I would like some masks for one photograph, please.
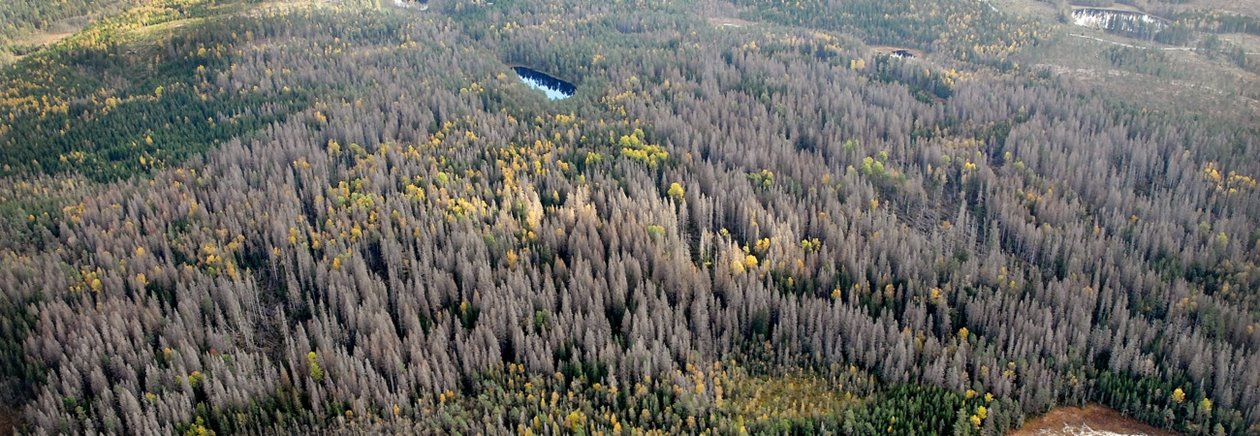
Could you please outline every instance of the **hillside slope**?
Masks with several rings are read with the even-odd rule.
[[[1225,96],[1181,109],[1051,68],[1071,29],[990,8],[986,1],[916,1],[904,11],[877,2],[432,1],[425,10],[382,2],[274,2],[162,0],[123,10],[0,71],[0,395],[20,430],[69,433],[518,432],[789,432],[1002,434],[1055,406],[1097,402],[1158,427],[1189,433],[1260,431],[1260,368],[1260,191],[1260,117],[1245,101]],[[513,66],[524,66],[573,83],[573,96],[553,101],[516,78]],[[1137,85],[1162,86],[1168,76],[1134,72]],[[936,31],[961,23],[986,26],[987,32]],[[884,52],[902,46],[922,56],[902,59]]]
[[[33,0],[14,0],[0,3],[0,66],[4,66],[57,40],[74,33],[86,26],[91,20],[105,17],[151,0],[65,0],[55,1]]]

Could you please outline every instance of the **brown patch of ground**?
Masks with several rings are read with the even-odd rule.
[[[1119,99],[1123,99],[1150,109],[1162,111],[1168,108],[1198,112],[1208,116],[1238,121],[1242,125],[1253,125],[1260,110],[1260,87],[1253,86],[1260,78],[1260,74],[1239,67],[1226,58],[1190,50],[1186,47],[1172,47],[1148,41],[1130,39],[1065,24],[1060,27],[1058,37],[1038,46],[1024,50],[1017,57],[1020,65],[1031,65],[1035,69],[1046,68],[1055,75],[1068,76],[1084,85],[1103,90]],[[1109,51],[1122,46],[1157,52],[1164,60],[1158,71],[1151,65],[1139,68],[1132,65],[1118,65],[1109,60]],[[1255,46],[1248,35],[1222,35],[1222,39],[1243,46],[1248,52]],[[1032,1],[1028,0],[1002,0],[1007,1]]]
[[[1158,3],[1161,8],[1165,8],[1179,12],[1195,10],[1203,10],[1212,11],[1256,17],[1260,17],[1260,2],[1244,0],[1193,0],[1182,4],[1172,4]]]
[[[1238,46],[1244,49],[1248,55],[1260,55],[1260,36],[1240,33],[1233,34],[1227,34],[1219,35],[1220,39]]]
[[[74,32],[40,32],[28,36],[17,42],[18,44],[41,47],[40,50],[74,34]],[[29,55],[28,53],[21,55],[12,55],[8,60],[0,59],[0,65],[9,62],[15,62]]]
[[[990,0],[991,4],[1003,12],[1048,23],[1057,23],[1058,18],[1060,11],[1056,6],[1046,2],[1035,0]]]
[[[703,17],[710,25],[720,28],[740,28],[750,26],[756,23],[750,21],[737,18],[745,10],[728,0],[703,0],[695,2],[695,10],[698,16]]]
[[[41,49],[52,45],[76,33],[88,24],[88,19],[84,17],[75,17],[58,22],[42,30],[34,30],[17,36],[7,43],[16,46],[37,47]],[[0,57],[0,66],[6,62],[16,62],[27,55],[12,55],[6,59]]]
[[[1064,406],[1052,409],[1044,415],[1029,421],[1022,427],[1013,432],[1008,436],[1026,436],[1090,434],[1082,432],[1085,426],[1095,431],[1126,435],[1175,436],[1174,432],[1157,428],[1124,416],[1119,411],[1095,404],[1090,404],[1083,407]]]
[[[66,31],[64,32],[42,32],[31,35],[19,42],[26,44],[46,46],[61,40],[74,34],[74,31]]]
[[[4,435],[15,434],[18,421],[19,423],[16,410],[5,408],[0,410],[0,435]]]

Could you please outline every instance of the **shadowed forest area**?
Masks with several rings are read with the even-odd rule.
[[[1081,30],[1051,13],[1043,19],[983,0],[734,1],[431,0],[422,8],[386,1],[135,0],[104,7],[88,0],[49,13],[0,4],[1,46],[64,17],[95,16],[72,36],[31,50],[0,70],[0,404],[0,425],[35,433],[591,433],[1004,434],[1058,406],[1098,403],[1154,427],[1189,434],[1260,433],[1260,125],[1253,60],[1222,41],[1252,21],[1176,8],[1177,43],[1212,48],[1183,53],[1101,43],[1068,35]],[[562,77],[572,96],[555,101],[521,81],[514,66]],[[1099,74],[1057,64],[1056,52],[1074,44],[1096,44]],[[1176,106],[1107,80],[1122,76],[1131,86],[1201,94]],[[1238,75],[1194,89],[1190,61]],[[1092,38],[1121,38],[1095,29]]]

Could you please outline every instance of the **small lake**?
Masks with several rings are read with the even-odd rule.
[[[525,67],[517,66],[513,68],[520,80],[530,87],[544,92],[548,99],[553,100],[559,100],[568,98],[572,96],[576,90],[576,86],[569,82],[554,77],[542,72]]]
[[[891,56],[904,59],[909,58],[915,58],[915,56],[912,52],[902,49],[892,51]]]
[[[1166,21],[1158,17],[1141,12],[1117,9],[1097,8],[1077,8],[1072,13],[1074,23],[1079,26],[1093,28],[1115,33],[1150,39],[1169,25]]]
[[[875,53],[899,59],[912,59],[921,58],[925,55],[922,51],[912,48],[892,46],[873,46],[872,48]]]
[[[394,0],[395,4],[400,7],[409,8],[415,8],[424,11],[428,10],[429,6],[429,0]]]

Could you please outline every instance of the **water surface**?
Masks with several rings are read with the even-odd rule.
[[[532,88],[543,91],[548,98],[552,100],[561,100],[572,96],[576,90],[576,86],[569,82],[554,77],[542,72],[525,67],[518,66],[513,68],[516,73],[522,82]]]
[[[1125,34],[1149,39],[1167,27],[1167,22],[1160,18],[1141,12],[1124,10],[1100,8],[1080,8],[1074,10],[1072,14],[1074,23],[1079,26],[1104,30],[1109,32]]]

